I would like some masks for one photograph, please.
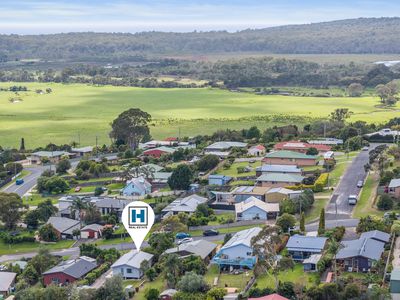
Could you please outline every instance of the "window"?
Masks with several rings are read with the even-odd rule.
[[[247,252],[246,255],[248,256],[252,256],[252,252]]]
[[[127,268],[127,273],[130,273],[128,274],[132,273],[132,269],[131,268]]]

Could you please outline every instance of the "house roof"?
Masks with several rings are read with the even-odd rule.
[[[390,239],[390,234],[378,230],[375,230],[371,231],[365,232],[360,235],[360,238],[370,238],[386,243],[388,243]]]
[[[95,259],[86,256],[82,256],[77,259],[75,259],[64,261],[52,268],[43,273],[43,275],[51,274],[56,273],[63,273],[73,277],[77,279],[80,278],[91,271],[97,267],[97,264]]]
[[[305,150],[311,148],[315,148],[319,151],[330,151],[332,147],[322,144],[312,144],[306,143],[299,141],[288,141],[286,142],[280,142],[276,144],[275,143],[274,149],[281,150],[300,149],[298,150],[303,149]]]
[[[96,207],[101,208],[113,208],[117,210],[121,210],[131,202],[131,200],[117,199],[106,197],[92,197],[90,201],[96,205]]]
[[[166,289],[168,290],[163,290],[165,291],[161,292],[159,296],[172,296],[178,292],[177,290],[173,289]]]
[[[256,181],[261,181],[268,182],[272,181],[273,182],[287,182],[292,183],[290,182],[296,183],[300,183],[303,181],[304,177],[300,175],[296,174],[288,173],[266,173],[268,174],[263,174],[256,179]]]
[[[344,241],[341,243],[343,247],[338,252],[336,256],[337,259],[342,259],[360,256],[370,259],[375,260],[379,260],[384,250],[384,243],[370,238],[360,238],[356,240]]]
[[[153,175],[153,179],[151,180],[156,181],[163,180],[167,180],[171,177],[172,173],[173,172],[155,172]]]
[[[307,155],[303,153],[293,151],[283,150],[279,150],[281,151],[276,151],[268,153],[264,156],[267,158],[285,158],[304,159],[310,159],[314,160],[317,159],[318,156],[314,155]]]
[[[343,140],[342,139],[330,138],[324,138],[326,139],[310,140],[307,142],[310,144],[317,144],[332,145],[336,145],[343,144]]]
[[[238,142],[228,141],[222,141],[220,142],[216,142],[210,145],[205,148],[207,150],[213,149],[224,150],[231,149],[229,148],[236,147],[243,148],[247,146],[247,143]]]
[[[272,294],[266,296],[255,298],[248,298],[248,300],[289,300],[289,299],[282,296],[276,293]]]
[[[42,157],[48,157],[48,158],[61,156],[65,155],[69,155],[69,153],[64,151],[38,151],[33,153],[32,154],[32,155]]]
[[[175,200],[172,202],[161,211],[165,212],[173,211],[178,212],[194,212],[199,204],[206,203],[208,199],[194,194],[184,198],[179,198]]]
[[[159,172],[165,168],[156,164],[152,164],[150,163],[148,164],[147,164],[140,166],[140,169],[145,169],[150,170],[155,172]]]
[[[324,249],[327,238],[325,237],[321,237],[305,236],[296,234],[290,237],[286,246],[286,248],[292,251],[301,251],[316,252],[320,252]]]
[[[228,181],[232,179],[232,177],[224,175],[214,174],[211,175],[210,176],[209,174],[208,179],[217,179],[226,180]]]
[[[392,179],[389,184],[389,188],[393,188],[400,187],[400,178],[396,179]]]
[[[147,192],[145,191],[153,186],[142,176],[139,177],[135,178],[131,178],[133,179],[127,181],[125,188],[132,184],[134,186],[139,190],[142,192]]]
[[[302,169],[298,167],[295,165],[278,165],[280,164],[272,165],[268,164],[264,164],[261,166],[256,168],[257,171],[264,172],[284,173],[302,173]]]
[[[255,206],[266,212],[278,212],[280,211],[279,207],[279,203],[267,203],[260,200],[253,196],[252,196],[241,202],[235,204],[235,212],[237,213],[241,213]]]
[[[274,193],[279,193],[287,195],[292,194],[299,194],[303,193],[299,190],[292,190],[281,187],[275,187],[277,188],[272,188],[267,191],[267,194]]]
[[[266,149],[263,145],[259,144],[259,145],[252,146],[249,150],[249,151],[252,150],[258,150],[265,151]]]
[[[393,281],[393,280],[400,281],[400,268],[394,268],[391,273],[390,280]]]
[[[85,146],[87,147],[76,148],[72,148],[71,151],[74,152],[81,152],[85,153],[92,152],[93,150],[93,146]]]
[[[72,234],[73,229],[80,229],[80,221],[68,218],[62,217],[50,217],[47,222],[47,224],[51,224],[58,232],[66,234]]]
[[[322,254],[314,254],[312,255],[308,258],[303,261],[303,264],[317,264],[321,258],[322,256]]]
[[[254,227],[249,229],[240,231],[236,233],[235,234],[221,249],[221,250],[232,247],[237,245],[241,245],[242,244],[246,246],[251,247],[251,239],[259,233],[262,229],[259,227]]]
[[[185,251],[197,256],[199,256],[203,259],[207,257],[217,246],[217,245],[211,242],[204,240],[197,240],[195,241],[181,244],[179,247],[176,247],[168,249],[163,253],[167,254],[176,253],[181,251]]]
[[[10,272],[0,272],[0,292],[3,292],[8,291],[12,284],[17,274],[18,273]]]
[[[104,227],[103,225],[97,224],[89,224],[91,225],[87,225],[80,230],[82,231],[86,231],[90,230],[95,231],[101,231]]]
[[[266,187],[250,186],[237,186],[232,192],[232,194],[248,194],[259,195],[263,195],[268,191],[270,190],[270,187]]]
[[[118,259],[111,267],[117,267],[126,265],[135,268],[140,268],[142,261],[149,261],[152,259],[153,255],[149,253],[143,251],[131,250],[131,251],[125,254]]]
[[[158,151],[156,150],[163,152],[171,154],[177,150],[174,148],[167,147],[163,146],[159,147],[146,150],[143,152],[144,154],[153,152],[154,151]]]

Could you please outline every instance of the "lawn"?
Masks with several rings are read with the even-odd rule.
[[[0,255],[10,254],[23,253],[33,252],[37,251],[40,247],[46,248],[50,250],[56,250],[61,249],[70,248],[74,242],[75,241],[69,240],[62,240],[54,244],[50,244],[30,243],[27,242],[11,245],[6,244],[1,241],[0,242]]]
[[[256,161],[255,163],[243,162],[237,162],[232,164],[229,169],[225,169],[222,167],[216,171],[216,174],[224,175],[234,177],[240,177],[255,176],[256,174],[256,167],[262,166],[261,165],[261,161]],[[237,167],[245,167],[249,166],[254,169],[253,170],[249,172],[242,173],[238,173]]]
[[[129,108],[138,107],[152,115],[151,133],[154,138],[162,138],[168,136],[177,136],[179,131],[183,137],[211,133],[219,129],[241,129],[254,125],[264,128],[268,126],[295,123],[299,126],[308,122],[313,118],[326,116],[337,107],[349,108],[353,113],[349,121],[361,120],[371,122],[381,123],[398,115],[399,103],[391,109],[382,109],[375,106],[379,104],[378,98],[369,96],[357,98],[343,97],[335,97],[329,98],[269,95],[257,95],[249,93],[237,93],[224,90],[207,88],[189,89],[174,89],[98,86],[79,84],[37,83],[0,83],[0,88],[7,88],[15,84],[29,87],[27,92],[14,93],[5,91],[0,92],[0,133],[3,147],[18,147],[21,137],[25,137],[25,144],[29,149],[50,143],[65,144],[78,139],[79,134],[82,146],[95,144],[97,135],[99,144],[109,143],[110,122],[123,111]],[[49,94],[36,94],[34,89],[44,89],[49,87],[54,91]],[[20,97],[20,102],[9,102],[10,97]]]
[[[306,212],[305,217],[305,222],[308,223],[315,220],[319,218],[320,214],[322,208],[325,208],[329,200],[328,196],[327,198],[316,198],[312,207],[309,211]],[[320,194],[316,194],[316,196],[318,195]]]
[[[364,217],[372,214],[373,215],[383,216],[384,212],[376,209],[373,205],[374,200],[377,193],[375,193],[379,183],[378,179],[374,176],[375,174],[370,173],[367,178],[363,187],[358,201],[353,212],[353,218],[359,218]]]
[[[24,196],[23,199],[24,204],[28,204],[30,206],[36,206],[40,203],[47,199],[51,199],[52,203],[55,204],[59,201],[58,200],[61,196],[62,195],[46,196],[42,196],[41,194],[33,193],[29,196]]]
[[[219,276],[218,285],[216,286],[223,288],[226,286],[232,288],[236,288],[240,291],[241,290],[245,287],[247,283],[250,279],[252,275],[252,271],[250,270],[246,273],[238,274],[238,275],[223,273],[219,275],[219,270],[217,265],[211,265],[207,272],[204,276],[206,282],[210,284],[210,286],[213,286],[214,278]]]
[[[155,288],[162,292],[166,286],[162,276],[159,276],[157,279],[151,282],[146,282],[140,289],[138,293],[135,293],[134,297],[132,298],[135,300],[146,300],[145,295],[144,295],[147,288]],[[132,284],[133,284],[134,287],[138,286],[139,282],[130,281],[129,280],[127,285]]]
[[[281,271],[278,276],[278,280],[282,282],[291,282],[295,284],[300,284],[304,286],[309,287],[315,285],[318,279],[318,273],[304,272],[302,264],[296,264],[293,270]],[[271,288],[275,288],[275,279],[273,275],[266,273],[257,278],[256,282],[257,286],[262,289],[267,287]]]

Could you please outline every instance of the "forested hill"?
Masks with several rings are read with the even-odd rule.
[[[144,55],[148,56],[182,54],[187,53],[196,54],[226,52],[295,53],[327,53],[331,54],[356,53],[400,53],[400,18],[361,18],[303,25],[292,25],[253,30],[247,30],[231,33],[225,31],[180,33],[148,32],[134,34],[112,33],[77,33],[21,36],[17,35],[0,35],[0,61],[31,58],[54,59],[110,59],[125,60]]]

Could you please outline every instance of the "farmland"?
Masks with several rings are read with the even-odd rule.
[[[399,104],[392,109],[384,109],[377,107],[379,103],[377,97],[369,96],[359,98],[337,97],[328,98],[289,96],[259,95],[207,88],[201,89],[174,89],[97,86],[78,84],[67,85],[54,83],[0,83],[0,88],[7,88],[13,85],[27,86],[29,91],[16,93],[0,91],[0,145],[8,147],[18,146],[20,137],[24,137],[28,149],[52,142],[57,144],[80,140],[82,145],[94,144],[96,135],[100,143],[109,143],[110,122],[122,111],[132,107],[138,107],[152,115],[153,119],[151,130],[153,137],[177,136],[179,131],[182,136],[192,136],[196,134],[212,133],[217,129],[240,129],[255,125],[264,128],[268,126],[291,123],[302,125],[314,118],[326,116],[336,108],[346,107],[355,113],[350,119],[380,123],[398,115]],[[51,94],[37,94],[34,90],[52,88]],[[9,98],[16,98],[20,100],[11,102]]]

